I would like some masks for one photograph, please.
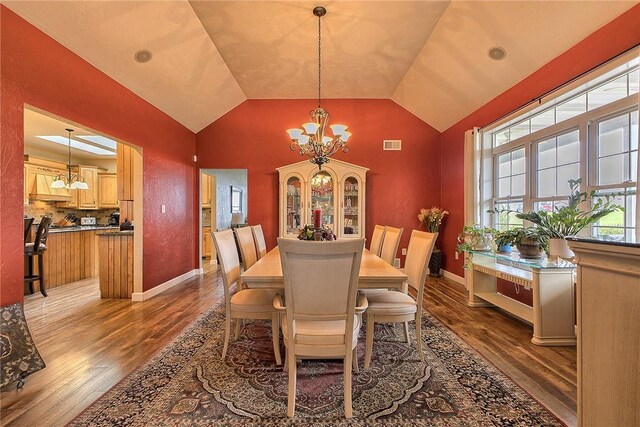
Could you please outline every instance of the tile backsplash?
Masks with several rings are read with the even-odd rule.
[[[83,210],[56,207],[55,202],[39,201],[31,201],[29,204],[24,206],[24,214],[35,218],[35,222],[38,223],[43,216],[52,216],[54,224],[63,219],[67,214],[72,213],[79,217],[83,217],[87,216],[92,217],[96,217],[96,222],[99,224],[107,224],[110,214],[119,210],[117,209]]]

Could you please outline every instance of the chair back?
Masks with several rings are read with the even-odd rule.
[[[34,250],[38,251],[41,245],[46,245],[47,240],[50,227],[52,223],[52,218],[44,216],[41,220],[35,235],[34,242]]]
[[[34,221],[34,217],[25,217],[24,220],[24,242],[26,243],[29,237],[30,233],[31,227]]]
[[[382,243],[385,233],[386,227],[381,225],[375,225],[372,236],[369,251],[378,256],[380,256],[382,247]]]
[[[240,276],[240,266],[234,234],[232,229],[212,233],[213,240],[217,251],[218,258],[220,262],[220,266],[223,283],[225,302],[228,307],[230,298],[229,293],[229,288],[239,280]]]
[[[382,245],[380,257],[390,264],[393,265],[397,252],[401,236],[403,232],[403,228],[397,228],[388,226],[386,227]]]
[[[238,240],[238,244],[240,248],[240,252],[242,256],[242,260],[244,271],[248,270],[257,260],[256,245],[255,247],[254,239],[251,227],[239,227],[235,229],[236,236]]]
[[[413,230],[410,237],[405,264],[405,273],[408,277],[408,285],[417,290],[417,295],[418,307],[422,306],[423,291],[428,271],[428,266],[435,243],[438,233],[432,233]]]
[[[260,224],[253,226],[251,226],[251,230],[253,234],[256,250],[258,260],[262,258],[267,252],[265,240],[262,228]]]
[[[345,334],[352,334],[359,272],[364,244],[364,239],[354,239],[326,242],[317,242],[278,238],[278,242],[285,288],[286,310],[290,343],[294,342],[295,320],[346,320]],[[345,339],[345,343],[352,342]]]

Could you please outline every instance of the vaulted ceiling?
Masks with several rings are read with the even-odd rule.
[[[317,18],[310,12],[319,2],[293,1],[6,1],[2,3],[102,71],[194,132],[199,131],[247,99],[317,98]],[[639,2],[632,1],[350,1],[333,0],[323,4],[329,12],[322,19],[322,98],[390,98],[441,132],[445,130],[602,26]],[[507,57],[498,61],[488,58],[488,50],[496,46],[504,47]],[[141,48],[152,52],[151,61],[144,63],[135,62],[134,56]]]

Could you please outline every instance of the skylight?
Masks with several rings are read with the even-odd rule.
[[[115,150],[117,147],[117,142],[109,138],[103,136],[97,135],[75,135],[76,137],[84,140]]]
[[[113,156],[117,153],[88,144],[71,139],[71,147],[75,149],[80,150],[99,155],[109,156]],[[37,136],[36,137],[65,146],[68,146],[69,142],[68,138],[66,137],[56,135],[44,136]]]

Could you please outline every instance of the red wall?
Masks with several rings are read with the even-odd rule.
[[[350,152],[335,154],[336,159],[367,167],[366,235],[369,240],[374,224],[392,225],[405,228],[400,248],[407,246],[411,230],[418,227],[417,215],[420,208],[438,205],[440,198],[440,133],[390,100],[325,100],[321,105],[331,114],[330,123],[340,123],[348,125],[353,134],[349,142]],[[253,224],[262,223],[268,248],[275,246],[278,229],[278,176],[275,168],[308,159],[289,150],[289,140],[285,130],[309,121],[308,112],[317,106],[315,100],[248,100],[197,134],[198,168],[248,168],[248,221]],[[383,139],[402,139],[402,151],[382,151]]]
[[[473,127],[482,127],[535,98],[640,43],[640,5],[637,5],[597,31],[467,117],[443,132],[441,140],[442,195],[441,204],[451,212],[442,237],[444,257],[443,268],[458,275],[463,275],[462,258],[454,260],[456,237],[463,225],[463,148],[464,132]]]
[[[144,216],[144,290],[148,289],[193,269],[196,249],[194,207],[195,170],[192,157],[195,152],[195,135],[190,131],[92,66],[5,7],[0,5],[1,33],[1,87],[0,208],[0,306],[23,301],[23,239],[22,230],[23,202],[23,106],[28,104],[143,148]],[[167,204],[167,214],[161,214],[160,204]]]

